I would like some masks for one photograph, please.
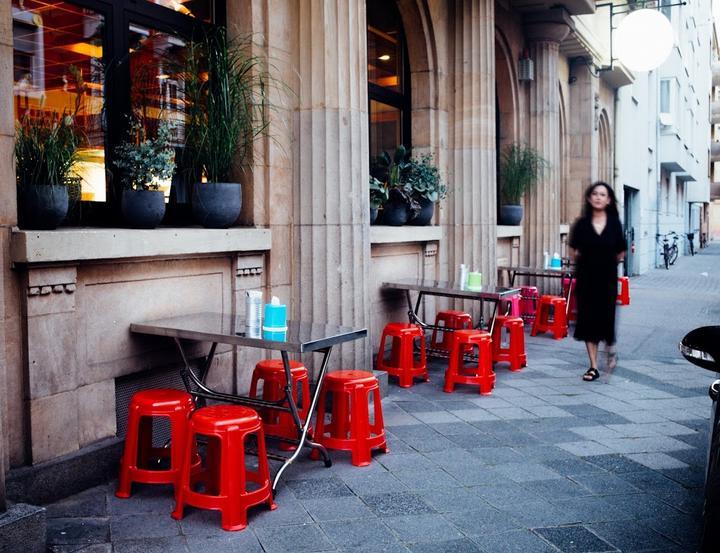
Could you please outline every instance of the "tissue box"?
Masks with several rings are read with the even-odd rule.
[[[279,332],[287,330],[286,305],[281,305],[283,304],[275,305],[270,303],[265,305],[263,321],[263,331],[275,332]]]

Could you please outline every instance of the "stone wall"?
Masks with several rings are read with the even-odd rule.
[[[20,396],[12,396],[11,427],[27,427],[29,442],[29,462],[35,464],[54,459],[116,434],[116,378],[178,365],[179,359],[171,340],[153,337],[134,336],[128,331],[131,323],[184,314],[207,311],[242,313],[245,290],[264,288],[265,254],[261,251],[270,247],[270,232],[238,229],[233,231],[175,230],[136,231],[116,229],[107,231],[14,232],[12,252],[16,263],[15,276],[21,283],[24,318],[22,328],[26,398],[21,404]],[[209,375],[209,382],[225,392],[248,388],[250,368],[263,352],[236,350],[230,347],[221,350]],[[155,256],[142,258],[142,236],[155,238]],[[96,248],[104,250],[107,257],[93,260],[73,258],[86,256]],[[45,244],[63,235],[66,249],[45,248]],[[218,252],[215,248],[248,249],[256,248],[260,251]],[[126,251],[130,244],[136,244],[134,253]],[[108,240],[119,245],[114,250]],[[195,353],[204,354],[200,346]]]

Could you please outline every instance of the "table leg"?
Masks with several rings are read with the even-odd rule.
[[[568,290],[566,300],[566,316],[569,316],[570,306],[570,302],[572,294],[573,283],[573,279],[571,274],[565,275],[568,279]]]
[[[299,443],[296,449],[290,457],[285,461],[276,474],[272,486],[274,492],[283,473],[298,456],[302,450],[303,446],[307,446],[320,452],[326,467],[330,467],[332,462],[325,447],[315,442],[308,438],[308,433],[312,416],[316,409],[325,375],[327,371],[328,362],[332,347],[321,350],[317,350],[324,353],[317,381],[316,388],[312,398],[308,413],[307,419],[303,425],[298,425],[301,429]],[[283,361],[286,368],[286,375],[289,375],[289,362],[287,362],[287,353],[282,351],[283,357]],[[294,417],[299,423],[299,416],[295,405]],[[290,404],[294,406],[294,401]]]

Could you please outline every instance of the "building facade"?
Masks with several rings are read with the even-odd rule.
[[[242,313],[245,290],[260,289],[286,301],[292,318],[369,328],[369,339],[335,354],[334,366],[371,369],[373,352],[384,323],[406,318],[405,298],[380,289],[388,277],[452,280],[461,262],[483,273],[485,283],[495,284],[498,264],[541,264],[544,252],[565,254],[569,227],[582,208],[584,188],[597,179],[615,184],[618,125],[617,90],[634,79],[619,63],[609,67],[609,15],[590,1],[397,0],[393,2],[329,0],[194,1],[181,4],[157,0],[124,2],[0,0],[0,57],[4,70],[0,134],[0,217],[3,300],[0,304],[0,387],[3,391],[0,452],[9,474],[8,491],[29,501],[43,501],[53,494],[32,488],[33,476],[86,456],[96,456],[97,473],[114,469],[129,398],[133,390],[175,381],[178,360],[171,344],[130,336],[129,323],[206,310]],[[171,112],[178,85],[153,56],[141,58],[143,43],[164,54],[181,47],[191,20],[214,20],[234,34],[253,37],[252,52],[268,59],[281,87],[271,90],[270,133],[254,147],[251,171],[243,173],[243,208],[238,226],[225,230],[200,229],[186,224],[187,191],[176,181],[168,191],[169,213],[164,225],[156,230],[122,229],[113,218],[114,200],[104,156],[113,140],[112,127],[132,98],[132,79],[143,69],[159,82],[164,105]],[[60,69],[66,56],[86,68],[87,124],[93,127],[83,165],[88,182],[67,225],[55,231],[18,230],[13,154],[14,117],[24,105],[69,92]],[[367,182],[371,156],[401,143],[434,156],[449,187],[449,197],[440,203],[430,227],[370,226]],[[497,159],[502,148],[511,143],[528,143],[549,162],[537,187],[525,197],[523,226],[498,226]],[[245,388],[258,354],[228,347],[217,355],[209,377],[214,386],[236,392]],[[700,172],[696,161],[671,173],[674,187]],[[111,50],[126,80],[107,71]],[[622,186],[634,186],[629,170]]]
[[[699,1],[686,4],[663,7],[662,11],[670,19],[675,35],[675,44],[669,58],[657,70],[637,74],[633,84],[618,90],[616,151],[617,155],[616,191],[622,204],[630,248],[626,264],[627,274],[639,274],[662,264],[659,236],[672,231],[678,233],[680,253],[689,253],[688,233],[692,233],[695,250],[700,246],[701,233],[707,236],[709,223],[708,210],[710,195],[709,164],[710,108],[708,91],[711,85],[711,60],[713,33],[711,1]]]

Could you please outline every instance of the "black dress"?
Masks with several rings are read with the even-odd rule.
[[[621,224],[618,218],[608,216],[606,225],[601,234],[597,234],[590,219],[580,218],[573,224],[569,246],[577,251],[575,278],[576,276],[575,296],[577,304],[577,317],[574,335],[575,339],[595,343],[603,341],[610,345],[615,344],[615,314],[617,290],[617,255],[627,249]]]

